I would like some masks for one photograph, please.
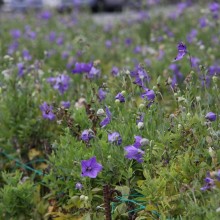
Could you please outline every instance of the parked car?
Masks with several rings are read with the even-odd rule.
[[[125,0],[54,0],[53,3],[53,4],[55,3],[58,10],[59,11],[61,12],[67,9],[69,9],[75,6],[76,7],[87,7],[91,8],[93,12],[103,11],[116,10],[121,11],[125,2]],[[51,0],[47,0],[45,1],[49,1]]]
[[[16,11],[23,12],[28,10],[29,9],[38,10],[42,9],[43,5],[43,0],[4,0],[3,10],[6,11]]]

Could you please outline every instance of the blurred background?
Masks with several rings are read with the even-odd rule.
[[[139,9],[148,9],[148,7],[160,4],[162,6],[184,2],[189,4],[197,2],[196,0],[192,1],[188,0],[183,1],[173,0],[0,0],[1,12],[26,12],[32,10],[39,11],[46,8],[50,8],[55,9],[59,12],[63,13],[64,12],[70,12],[74,8],[82,8],[80,9],[86,8],[93,12],[121,12],[128,9],[138,10]]]

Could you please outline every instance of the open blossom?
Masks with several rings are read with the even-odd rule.
[[[93,67],[93,63],[80,63],[76,62],[75,65],[75,67],[72,71],[72,73],[76,74],[76,73],[80,74],[81,73],[89,73],[92,67]]]
[[[136,67],[134,71],[131,72],[131,76],[134,77],[135,77],[135,79],[134,83],[142,87],[144,87],[145,83],[150,81],[150,78],[145,69],[140,66]]]
[[[83,187],[83,186],[79,181],[77,184],[76,182],[75,189],[81,190]]]
[[[49,105],[45,102],[40,106],[40,111],[41,109],[42,113],[43,118],[51,120],[54,120],[55,118],[55,114],[53,112],[53,107]]]
[[[178,53],[174,60],[175,61],[181,60],[187,53],[187,49],[186,45],[183,44],[183,42],[180,42],[178,45],[177,50],[178,48]]]
[[[69,102],[71,101],[61,101],[61,105],[66,109],[70,108],[71,103]]]
[[[89,79],[98,78],[100,75],[100,70],[98,69],[93,66],[92,67],[88,73],[87,72],[87,76]]]
[[[108,107],[106,107],[106,117],[101,121],[100,126],[103,128],[110,123],[111,119],[112,116],[110,111]]]
[[[92,178],[96,178],[99,172],[101,172],[102,168],[103,168],[101,164],[96,162],[96,157],[93,157],[87,160],[82,160],[81,163],[81,167],[82,171],[81,175],[84,177],[86,176]]]
[[[120,101],[121,102],[125,102],[125,98],[122,93],[118,93],[115,97],[115,99]]]
[[[151,101],[155,99],[155,95],[154,91],[147,88],[144,88],[145,92],[141,94],[141,98],[147,98],[147,100]]]
[[[68,75],[62,74],[56,77],[51,77],[47,79],[47,83],[48,82],[52,85],[54,89],[59,91],[61,95],[62,94],[66,91],[67,91],[69,87],[70,77]]]
[[[83,131],[81,135],[81,139],[84,141],[88,142],[90,140],[95,136],[93,131],[91,129],[87,129]]]
[[[109,142],[114,144],[119,145],[122,143],[122,139],[119,133],[117,132],[111,132],[113,133],[109,133],[108,136],[108,140]]]
[[[113,65],[111,72],[112,75],[114,76],[118,76],[119,75],[119,71],[118,67],[114,66]]]
[[[19,77],[23,76],[25,68],[24,64],[22,63],[18,63],[17,65],[18,71],[18,75]]]
[[[98,94],[97,95],[100,101],[103,101],[106,97],[107,92],[105,91],[101,88],[98,90]]]
[[[210,121],[215,121],[217,117],[215,113],[211,112],[210,112],[206,114],[205,118],[209,120]]]
[[[127,153],[126,156],[126,158],[131,159],[129,160],[133,159],[140,163],[143,162],[143,156],[145,152],[142,150],[131,145],[132,146],[128,146],[124,148]]]

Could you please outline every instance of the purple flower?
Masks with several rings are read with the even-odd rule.
[[[18,49],[19,45],[20,44],[16,41],[15,41],[11,43],[8,48],[7,52],[10,56],[11,55]]]
[[[99,172],[101,172],[102,168],[103,168],[102,165],[96,162],[96,157],[93,157],[88,160],[82,160],[81,163],[82,173],[80,174],[84,177],[86,176],[92,178],[96,178]]]
[[[193,41],[196,37],[198,33],[199,32],[195,29],[190,30],[192,31],[186,36],[188,37],[186,37],[188,42],[190,43],[194,42]]]
[[[115,99],[120,101],[121,103],[124,102],[125,102],[125,98],[122,93],[118,93],[115,97]]]
[[[132,38],[126,38],[124,42],[126,46],[130,46],[131,45],[133,41]]]
[[[75,188],[75,189],[80,190],[84,187],[83,186],[80,182],[76,183]]]
[[[59,36],[56,40],[57,45],[62,45],[64,41],[64,37],[63,36]]]
[[[204,180],[206,184],[204,185],[206,186],[201,187],[200,190],[205,191],[209,189],[211,189],[215,187],[215,183],[213,179],[210,178],[210,174],[208,173],[206,178]]]
[[[33,58],[32,57],[29,52],[29,51],[25,49],[25,51],[24,49],[22,53],[24,60],[29,61]]]
[[[21,31],[18,29],[14,29],[10,31],[10,33],[14,40],[15,39],[19,39],[21,36]]]
[[[135,136],[135,141],[133,145],[134,147],[139,148],[141,147],[141,143],[142,137],[140,136]]]
[[[210,121],[215,121],[217,117],[215,113],[211,112],[210,112],[206,114],[205,118],[209,120]]]
[[[109,133],[108,136],[108,141],[113,144],[120,145],[122,143],[122,139],[119,133],[117,132],[111,132],[113,133]]]
[[[41,109],[42,113],[43,118],[51,120],[54,120],[55,118],[55,114],[53,112],[53,107],[49,105],[45,102],[40,106],[40,111]]]
[[[199,20],[200,28],[205,28],[207,25],[207,21],[206,17],[201,17]]]
[[[70,108],[70,101],[61,101],[61,105],[66,109]]]
[[[126,159],[127,157],[130,161],[131,159],[138,160],[136,161],[140,163],[143,162],[143,156],[145,152],[140,149],[133,146],[128,146],[124,148],[127,153],[126,156]]]
[[[112,41],[108,40],[106,40],[105,44],[106,48],[109,48],[107,49],[111,48],[112,44]]]
[[[114,67],[116,66],[112,67],[111,74],[114,76],[118,76],[119,75],[119,71],[118,67]]]
[[[87,129],[83,131],[81,135],[81,139],[86,142],[87,142],[93,138],[94,138],[94,133],[91,129]]]
[[[61,95],[62,94],[66,91],[67,91],[69,87],[70,77],[68,75],[62,74],[56,77],[51,77],[47,79],[47,83],[48,82],[52,85],[54,89],[59,91]]]
[[[110,123],[111,119],[112,116],[110,111],[108,107],[106,107],[106,118],[104,118],[104,120],[100,122],[100,126],[103,128]]]
[[[107,92],[105,91],[101,88],[98,90],[98,97],[100,101],[103,101],[106,97]]]
[[[176,61],[180,60],[186,55],[187,51],[186,44],[185,46],[182,42],[180,44],[179,42],[177,49],[178,49],[178,53],[176,58],[173,60]]]
[[[220,8],[220,7],[219,3],[215,2],[209,4],[209,8],[211,12],[218,12]]]
[[[147,88],[144,88],[145,92],[141,94],[141,98],[147,98],[147,100],[151,101],[155,99],[155,95],[154,91]]]
[[[173,73],[172,83],[172,87],[174,87],[177,82],[183,79],[183,75],[180,71],[180,69],[179,65],[175,64],[171,64],[169,67],[169,69],[173,71],[172,73]]]
[[[87,76],[90,80],[91,79],[96,78],[100,76],[100,70],[96,68],[93,66],[92,67],[88,73]]]
[[[138,45],[138,46],[135,47],[133,51],[135,54],[141,53],[142,49],[142,47]]]
[[[56,39],[56,34],[53,30],[52,33],[51,31],[48,37],[48,39],[50,42],[54,42]]]
[[[19,77],[23,76],[25,68],[24,64],[22,63],[18,63],[17,65],[18,71],[18,75]]]
[[[40,14],[40,18],[44,20],[48,20],[52,17],[52,13],[51,12],[47,10],[48,11],[44,11]]]
[[[135,79],[134,83],[142,87],[146,84],[145,83],[150,81],[150,77],[149,76],[145,70],[145,69],[140,66],[136,67],[134,71],[131,72],[131,76],[134,77],[135,77]]]
[[[136,122],[137,125],[139,122],[144,122],[144,113],[140,113],[142,114],[138,115]]]
[[[72,69],[72,73],[76,74],[77,73],[82,73],[84,72],[89,73],[92,67],[93,67],[93,63],[80,63],[76,62],[75,65],[75,67],[73,71]]]
[[[69,56],[69,52],[67,51],[63,51],[61,56],[63,60],[64,59],[67,59]]]

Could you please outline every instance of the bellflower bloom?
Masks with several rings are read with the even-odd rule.
[[[145,92],[141,94],[141,98],[147,98],[148,101],[151,101],[155,99],[155,95],[154,91],[147,88],[144,88]]]
[[[11,43],[8,48],[7,52],[10,56],[11,55],[18,49],[19,45],[20,44],[16,41],[15,41]]]
[[[141,143],[142,137],[140,136],[135,136],[135,141],[133,145],[134,147],[139,148],[141,147]]]
[[[55,114],[53,112],[53,107],[49,105],[45,102],[40,106],[40,111],[41,109],[42,113],[43,118],[51,120],[54,120],[55,118]]]
[[[143,156],[145,152],[140,149],[133,146],[128,146],[124,148],[126,152],[127,152],[126,157],[127,158],[130,160],[133,159],[140,163],[143,162]]]
[[[180,44],[179,42],[177,49],[178,49],[178,53],[174,60],[175,61],[181,60],[187,53],[187,49],[186,45],[185,45],[181,42]]]
[[[211,3],[209,4],[209,8],[213,15],[214,20],[215,19],[219,18],[218,17],[220,6],[220,4],[216,2]]]
[[[117,132],[112,132],[114,133],[109,133],[108,136],[108,141],[113,144],[120,145],[122,143],[122,139],[119,133]]]
[[[100,126],[103,128],[110,123],[112,115],[108,107],[106,107],[106,118],[104,118],[104,120],[100,122]]]
[[[85,73],[89,73],[92,67],[93,67],[93,63],[80,63],[76,62],[75,65],[75,67],[72,71],[72,73],[77,74],[77,73],[79,74],[85,72]]]
[[[22,53],[24,60],[29,61],[33,58],[32,57],[29,52],[29,51],[25,49],[25,51],[24,49]]]
[[[98,90],[98,94],[97,95],[100,101],[103,101],[106,97],[107,92],[105,91],[101,88]]]
[[[140,66],[137,66],[135,70],[131,72],[131,76],[134,77],[135,77],[135,79],[134,83],[142,87],[146,84],[145,83],[150,81],[150,77],[149,76],[145,70],[145,69]]]
[[[90,80],[91,79],[96,78],[100,76],[100,70],[96,68],[93,66],[92,67],[88,73],[87,76]]]
[[[205,191],[209,189],[211,189],[215,187],[215,183],[213,179],[211,177],[210,179],[210,174],[209,172],[204,180],[206,184],[204,184],[206,185],[201,188],[200,189],[200,190]]]
[[[70,108],[70,104],[71,106],[70,101],[61,101],[61,105],[66,109]]]
[[[22,63],[18,63],[17,65],[18,71],[18,75],[19,77],[23,76],[25,68],[24,64]]]
[[[18,29],[14,29],[10,31],[10,33],[13,39],[19,39],[21,36],[21,31]]]
[[[114,67],[116,66],[112,67],[111,74],[114,76],[118,76],[119,75],[119,71],[118,67]]]
[[[206,17],[201,17],[199,20],[200,28],[205,28],[207,25],[207,21]]]
[[[206,114],[205,118],[209,120],[210,121],[215,121],[217,117],[215,113],[211,112],[210,112]]]
[[[125,98],[122,93],[118,93],[115,97],[115,99],[120,101],[121,103],[124,102],[125,102]]]
[[[136,122],[137,125],[139,122],[142,122],[143,124],[144,120],[144,113],[140,113],[142,114],[138,115]]]
[[[75,189],[80,190],[84,187],[83,186],[80,182],[76,183],[75,188]]]
[[[169,67],[170,71],[171,69],[173,74],[172,81],[172,87],[174,87],[177,82],[183,79],[183,75],[180,71],[180,67],[176,64],[171,64]]]
[[[84,177],[86,176],[92,178],[96,178],[98,174],[103,168],[101,164],[96,162],[96,157],[93,157],[87,160],[82,160],[81,163],[81,167],[82,171],[81,175]]]
[[[47,79],[47,83],[48,82],[52,85],[54,89],[59,91],[61,95],[62,94],[66,91],[67,91],[69,87],[70,77],[68,75],[62,74],[56,77],[51,77]]]
[[[105,45],[107,49],[108,49],[112,47],[112,41],[110,40],[106,40]]]
[[[196,37],[198,33],[199,32],[195,29],[190,30],[192,31],[186,36],[188,37],[186,37],[188,42],[190,43],[194,42],[193,41]]]
[[[91,129],[87,129],[83,131],[81,135],[81,139],[86,142],[87,142],[93,138],[94,138],[94,133]]]

